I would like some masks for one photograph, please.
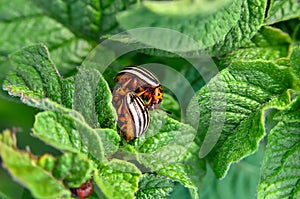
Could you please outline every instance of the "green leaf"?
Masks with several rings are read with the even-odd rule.
[[[5,0],[0,3],[0,13],[1,11],[0,24],[1,35],[0,42],[0,54],[6,57],[8,54],[13,52],[24,46],[40,42],[44,43],[48,46],[50,51],[53,56],[53,59],[63,74],[73,69],[81,63],[83,59],[90,51],[92,47],[89,43],[84,40],[75,37],[75,35],[59,23],[43,14],[41,10],[34,5],[31,1],[21,0],[11,1]],[[11,36],[13,35],[19,35],[17,36]]]
[[[295,46],[293,49],[293,51],[291,55],[290,61],[291,63],[291,67],[294,74],[298,80],[299,83],[300,79],[300,46]]]
[[[8,173],[8,171],[7,173],[1,165],[0,170],[0,174],[1,178],[0,185],[0,198],[5,199],[10,199],[21,198],[23,195],[24,187],[14,181]]]
[[[166,198],[173,189],[174,188],[174,184],[167,179],[162,177],[149,174],[144,174],[141,178],[139,182],[139,188],[135,195],[136,198],[139,199],[149,199]]]
[[[95,39],[97,38],[99,30],[101,19],[101,8],[100,2],[96,1],[91,1],[87,2],[79,1],[70,2],[66,1],[56,1],[58,0],[50,1],[37,1],[33,0],[34,3],[43,9],[44,12],[48,14],[55,19],[67,26],[71,30],[75,32],[78,36],[82,36],[89,37]]]
[[[63,180],[64,184],[68,187],[78,187],[91,178],[91,175],[94,168],[93,167],[91,161],[84,156],[79,154],[71,153],[64,153],[63,155],[56,158],[52,156],[48,155],[44,155],[39,158],[37,164],[53,174],[53,175],[56,179]]]
[[[106,81],[103,77],[101,74],[99,81],[95,98],[96,113],[97,111],[98,121],[100,124],[101,129],[102,128],[107,128],[116,129],[117,114],[113,106],[112,105],[112,95],[109,87]]]
[[[81,152],[92,155],[92,157],[101,162],[105,162],[107,160],[104,156],[104,149],[102,144],[101,137],[97,134],[95,130],[91,129],[88,125],[69,114],[56,111],[46,111],[40,113],[36,115],[36,119],[34,125],[33,132],[35,136],[47,143],[58,149],[63,150],[71,151],[77,153]]]
[[[158,173],[163,176],[165,176],[171,179],[171,180],[180,182],[183,185],[189,189],[191,197],[196,199],[199,198],[200,192],[200,187],[202,187],[204,177],[206,174],[206,163],[204,159],[200,159],[199,156],[199,152],[200,148],[197,144],[193,142],[186,151],[182,156],[181,154],[181,160],[177,163],[173,163],[168,165],[164,165],[164,167],[156,171]]]
[[[298,122],[299,118],[299,109],[300,105],[299,101],[300,101],[299,93],[294,100],[289,106],[282,110],[274,116],[274,119],[278,121],[296,122]]]
[[[72,109],[73,105],[74,98],[75,82],[75,76],[74,76],[64,79],[61,80],[62,94],[63,98],[62,99],[62,104],[64,104],[66,108]]]
[[[261,162],[262,162],[264,154],[264,150],[260,147],[261,149],[256,153],[248,157],[237,164],[233,166],[231,170],[225,178],[221,180],[217,179],[211,169],[208,168],[207,174],[203,182],[202,189],[200,193],[200,199],[231,199],[236,198],[251,199],[255,199],[257,194],[257,186],[259,179]]]
[[[28,152],[25,152],[17,150],[15,145],[11,145],[10,143],[15,143],[14,139],[9,131],[5,131],[4,133],[0,135],[0,152],[3,164],[13,177],[20,183],[29,189],[35,198],[59,198],[63,197],[70,196],[70,191],[64,187],[61,181],[57,180],[51,174],[46,171],[41,167],[37,165],[35,157]]]
[[[120,137],[116,130],[109,129],[95,129],[96,132],[101,138],[105,152],[106,155],[111,155],[115,153],[119,148]]]
[[[14,1],[2,0],[0,6],[0,12],[2,13],[0,19],[0,21],[7,22],[8,22],[14,19],[26,16],[30,16],[33,17],[33,16],[41,14],[41,11],[35,7],[33,3],[29,1],[27,3],[23,3],[26,1],[22,0],[18,0]]]
[[[137,153],[138,159],[140,161],[146,166],[154,170],[164,167],[165,164],[176,163],[185,152],[190,144],[192,143],[195,136],[196,132],[192,127],[186,124],[177,121],[167,116],[165,112],[161,111],[151,111],[151,117],[150,124],[148,130],[140,137],[136,139],[129,143],[124,143],[125,147],[122,148],[126,151],[126,146],[130,145],[130,149],[131,149]]]
[[[244,42],[247,41],[254,36],[261,26],[263,22],[266,8],[267,0],[245,0],[242,2],[241,9],[239,19],[235,25],[224,37],[207,51],[212,55],[215,56],[223,55],[244,45]]]
[[[194,186],[197,187],[197,192],[193,189],[195,188],[190,188],[190,193],[193,198],[200,198],[196,195],[201,196],[200,189],[203,185],[204,178],[206,175],[206,162],[204,159],[200,159],[199,156],[200,147],[195,143],[192,143],[182,158],[181,162],[185,165],[188,177],[190,178]]]
[[[238,161],[244,157],[253,153],[257,150],[259,141],[265,136],[264,125],[264,110],[271,107],[284,107],[289,101],[289,97],[286,93],[287,89],[292,88],[293,84],[293,79],[288,68],[284,67],[280,67],[271,62],[259,61],[236,61],[230,66],[222,71],[197,93],[191,102],[197,101],[197,103],[191,103],[188,108],[191,113],[198,108],[202,117],[199,119],[190,118],[190,123],[194,126],[199,125],[198,129],[197,144],[201,145],[200,157],[204,156],[209,152],[208,158],[217,177],[221,178],[225,176],[231,164]]]
[[[167,177],[174,181],[178,181],[179,182],[186,187],[192,190],[192,193],[195,199],[199,198],[197,190],[199,190],[198,189],[192,181],[190,177],[188,175],[188,168],[185,164],[179,163],[175,163],[177,164],[172,164],[166,165],[162,168],[156,171],[159,175]]]
[[[133,164],[121,160],[113,159],[107,164],[98,168],[98,173],[96,173],[94,177],[95,181],[105,195],[107,197],[111,199],[127,199],[134,198],[134,193],[137,191],[139,178],[141,177],[141,172]]]
[[[24,103],[27,103],[26,97],[29,97],[38,100],[46,96],[59,103],[61,103],[61,87],[60,78],[58,73],[52,61],[49,56],[49,53],[47,49],[44,45],[33,45],[22,49],[22,50],[15,53],[10,57],[12,63],[14,67],[9,73],[6,80],[4,82],[3,89],[8,90],[10,95],[20,96]]]
[[[299,35],[300,27],[300,19],[298,18],[294,18],[289,20],[280,22],[272,25],[272,26],[282,30],[284,32],[288,33],[290,36],[293,42],[293,45],[299,45],[296,43],[299,43],[300,39],[300,33]]]
[[[165,113],[162,111],[151,111],[151,123],[147,131],[140,139],[136,139],[135,145],[138,152],[147,153],[151,153],[155,151],[160,150],[164,147],[172,145],[176,145],[187,146],[188,143],[191,143],[196,133],[192,127],[186,124],[177,121],[171,118]]]
[[[11,55],[11,61],[14,67],[8,74],[3,86],[4,89],[9,91],[9,94],[15,96],[20,96],[22,101],[28,105],[44,109],[50,109],[43,101],[46,97],[69,108],[72,108],[81,112],[90,126],[94,127],[111,128],[116,129],[116,114],[111,102],[112,98],[110,90],[105,80],[99,72],[95,70],[79,70],[79,73],[75,77],[71,77],[66,79],[62,79],[52,61],[46,46],[41,44],[29,46]]]
[[[80,112],[84,117],[88,124],[92,127],[97,128],[95,127],[110,128],[116,128],[116,115],[115,110],[111,103],[112,97],[110,90],[106,82],[100,73],[96,70],[79,70],[79,72],[75,78],[75,86],[74,101],[73,108]]]
[[[274,24],[274,23],[286,20],[293,18],[296,18],[300,16],[300,4],[298,0],[271,0],[269,3],[269,8],[265,22],[267,24]]]
[[[288,34],[285,33],[278,29],[267,26],[263,26],[257,33],[254,37],[241,48],[237,50],[232,52],[225,57],[227,63],[228,62],[234,60],[276,60],[280,58],[288,57],[290,53],[291,39]]]
[[[300,99],[299,97],[288,106],[288,107],[278,114],[277,118],[279,122],[277,124],[271,131],[268,137],[268,142],[264,160],[262,166],[260,183],[258,189],[258,198],[272,198],[276,199],[283,198],[293,198],[295,199],[300,197],[300,186],[299,182],[300,176],[300,158],[299,160],[300,152],[300,114],[299,110],[300,106]]]
[[[104,2],[96,1],[62,1],[56,0],[50,1],[42,0],[33,0],[46,14],[63,24],[67,27],[79,37],[83,37],[87,40],[91,40],[98,41],[100,36],[116,28],[117,24],[116,22],[115,15],[119,11],[127,9],[128,6],[136,2],[136,0],[124,1],[125,0],[117,1],[116,0],[110,1],[102,1]]]
[[[118,20],[122,27],[128,29],[146,27],[157,27],[168,28],[177,31],[186,35],[198,42],[199,46],[195,47],[183,39],[164,34],[159,34],[159,30],[150,31],[146,31],[142,34],[134,33],[132,36],[137,40],[157,48],[162,46],[162,49],[174,52],[190,51],[194,48],[199,48],[207,51],[210,55],[215,56],[223,55],[243,46],[244,42],[252,38],[259,29],[263,23],[266,6],[266,0],[247,0],[243,1],[233,0],[226,3],[222,3],[213,10],[204,10],[205,6],[202,1],[192,2],[167,2],[165,6],[160,9],[162,2],[145,2],[118,15]],[[157,50],[156,55],[171,56],[164,52]],[[155,34],[159,35],[159,41],[155,35]]]
[[[153,27],[166,28],[178,31],[192,38],[198,42],[201,49],[202,49],[212,46],[222,39],[237,22],[240,16],[242,1],[238,0],[225,1],[218,1],[213,7],[211,2],[205,1],[206,5],[201,1],[192,2],[186,1],[156,2],[158,1],[147,1],[137,5],[125,11],[118,15],[117,19],[123,28],[128,29],[144,27]],[[164,42],[159,44],[166,49],[178,49],[178,46],[182,46],[181,41],[174,42],[176,38],[168,38],[168,35],[160,35],[159,42]],[[149,39],[147,32],[145,32],[144,37]],[[152,41],[145,40],[144,41],[151,45]],[[142,37],[143,35],[137,35]]]

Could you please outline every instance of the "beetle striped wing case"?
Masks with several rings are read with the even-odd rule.
[[[160,82],[159,81],[151,72],[144,68],[136,66],[128,66],[121,70],[114,79],[116,82],[122,85],[123,85],[129,80],[136,78],[138,82],[137,83],[136,87],[141,86],[160,86]]]
[[[135,129],[134,133],[134,137],[138,137],[142,135],[148,128],[150,120],[150,117],[149,112],[144,103],[141,99],[134,94],[133,93],[129,93],[126,95],[125,102],[126,100],[126,105],[131,116],[134,122],[134,129]]]
[[[150,109],[154,109],[158,108],[158,107],[162,101],[163,97],[163,91],[159,81],[151,72],[144,68],[136,66],[128,66],[130,67],[126,67],[120,71],[114,79],[120,87],[126,88],[127,89],[136,93],[137,96],[141,96],[146,102],[146,106]]]
[[[121,94],[118,99],[120,103],[116,103],[117,106],[115,107],[117,111],[118,117],[118,125],[120,129],[124,134],[126,140],[131,140],[137,137],[140,137],[148,128],[150,121],[150,117],[148,108],[145,105],[143,101],[132,92],[128,92],[123,98]],[[123,89],[119,89],[120,92]]]

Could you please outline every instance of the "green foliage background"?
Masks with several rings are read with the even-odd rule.
[[[300,4],[298,0],[247,0],[145,1],[126,0],[90,1],[2,0],[0,4],[0,81],[3,89],[0,94],[0,156],[3,165],[0,169],[0,198],[70,198],[69,188],[78,186],[93,175],[93,181],[97,187],[96,191],[90,198],[209,198],[231,199],[236,198],[300,198],[300,192],[300,96]],[[158,62],[172,67],[185,76],[196,92],[187,110],[193,110],[195,102],[201,113],[200,121],[190,121],[180,122],[180,111],[177,101],[168,89],[162,107],[173,112],[172,118],[160,112],[151,113],[151,124],[148,131],[141,138],[129,143],[120,140],[116,130],[116,114],[110,103],[111,99],[110,90],[113,86],[112,78],[122,66],[135,65]],[[105,38],[125,30],[140,27],[162,27],[176,30],[193,38],[205,52],[212,57],[220,71],[207,84],[185,60],[170,53],[154,50],[133,52],[117,60],[103,76],[97,70],[84,70],[79,67],[86,56]],[[221,136],[213,150],[204,158],[199,157],[200,146],[205,143],[213,106],[210,102],[210,97],[227,98],[225,122]],[[224,93],[216,93],[220,84],[225,87]],[[74,91],[82,93],[83,98],[74,98]],[[182,150],[187,142],[191,144],[187,151]],[[199,129],[193,129],[194,123],[199,123]],[[216,123],[221,116],[216,115]],[[174,41],[174,46],[181,46]]]

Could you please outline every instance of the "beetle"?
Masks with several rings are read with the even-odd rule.
[[[88,181],[87,181],[81,185],[82,186],[76,188],[72,188],[70,189],[72,193],[73,196],[81,198],[86,198],[90,196],[93,192],[94,190],[94,186],[92,182]]]
[[[146,102],[145,104],[150,110],[158,108],[162,101],[164,93],[159,81],[151,72],[144,68],[137,66],[128,66],[123,69],[118,73],[114,79],[114,80],[120,86],[136,93],[136,95],[142,97]]]
[[[129,141],[137,137],[140,137],[148,128],[150,121],[150,117],[148,108],[145,105],[142,99],[141,99],[133,92],[125,88],[121,87],[114,90],[113,95],[113,104],[117,112],[118,118],[118,124],[120,131],[124,133],[125,140]]]

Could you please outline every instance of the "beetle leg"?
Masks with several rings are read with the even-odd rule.
[[[131,79],[129,79],[129,80],[125,82],[122,86],[123,87],[125,87],[130,83]]]
[[[127,125],[124,125],[120,127],[120,130],[123,132],[127,129]]]
[[[136,96],[139,97],[145,93],[147,91],[145,90],[143,91],[142,91],[138,93],[136,93]]]
[[[145,105],[147,108],[150,104],[152,100],[152,96],[145,104]]]

